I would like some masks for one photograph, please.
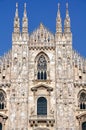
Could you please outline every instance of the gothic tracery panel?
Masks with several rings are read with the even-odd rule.
[[[80,109],[86,109],[86,92],[85,91],[81,91],[79,98],[79,105]]]
[[[0,109],[4,109],[6,105],[5,96],[5,95],[4,91],[0,90]]]

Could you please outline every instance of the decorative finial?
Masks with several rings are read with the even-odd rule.
[[[26,10],[26,3],[24,3],[24,17],[28,16],[27,15]]]
[[[18,9],[18,3],[16,3],[16,9]]]
[[[68,5],[68,3],[66,3],[66,18],[70,17],[69,16]]]
[[[64,33],[70,33],[71,31],[70,19],[68,7],[68,3],[66,3],[66,17],[64,23]]]
[[[42,23],[40,23],[40,30],[42,30],[44,28]]]
[[[58,3],[58,14],[57,15],[59,19],[60,17],[60,3]]]
[[[60,8],[60,3],[58,3],[58,11]]]
[[[16,10],[15,17],[18,17],[18,3],[16,3]]]
[[[61,21],[60,8],[60,3],[58,3],[58,9],[56,21],[56,33],[57,33],[61,34],[62,32],[62,25]]]
[[[26,3],[24,3],[24,10],[22,22],[22,32],[24,33],[28,33],[28,21],[26,8]]]
[[[26,3],[24,3],[24,9],[26,9]]]
[[[66,9],[68,9],[68,3],[66,3]]]

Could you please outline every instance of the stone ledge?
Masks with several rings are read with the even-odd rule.
[[[37,126],[41,123],[45,124],[47,126],[52,126],[53,128],[55,121],[55,120],[53,116],[45,116],[41,115],[39,116],[30,116],[29,122],[31,127],[36,126]]]

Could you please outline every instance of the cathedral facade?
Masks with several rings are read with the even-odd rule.
[[[66,4],[66,16],[64,22],[64,31],[62,31],[62,22],[60,14],[60,6],[58,3],[58,8],[56,20],[56,32],[57,33],[53,34],[42,24],[31,34],[28,33],[28,21],[26,9],[26,3],[24,6],[24,13],[22,21],[22,32],[20,32],[20,20],[18,14],[18,4],[16,4],[16,9],[14,21],[14,29],[12,35],[12,49],[6,54],[0,58],[0,130],[86,130],[86,59],[80,56],[76,51],[72,49],[72,35],[70,22],[70,18],[68,8],[68,4]]]

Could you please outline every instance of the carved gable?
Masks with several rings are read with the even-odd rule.
[[[43,43],[41,44],[48,43],[52,43],[53,45],[54,39],[54,35],[45,28],[43,24],[40,24],[39,28],[32,33],[30,37],[30,41],[33,43]]]

